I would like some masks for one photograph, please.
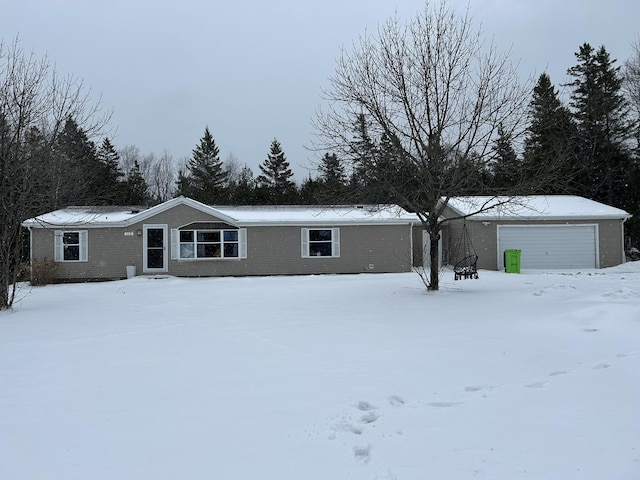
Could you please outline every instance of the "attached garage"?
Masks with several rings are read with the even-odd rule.
[[[590,225],[573,225],[524,225],[520,226],[512,225],[497,225],[499,270],[504,268],[502,252],[508,249],[521,249],[521,269],[588,268],[598,268],[598,226],[594,224]]]
[[[444,230],[445,238],[443,242],[444,262],[454,264],[462,255],[458,244],[464,224],[478,256],[478,269],[504,270],[504,251],[511,249],[521,250],[520,265],[523,270],[589,269],[610,267],[624,263],[624,222],[632,216],[623,210],[577,196],[552,195],[550,196],[496,197],[456,197],[450,199],[442,214],[447,220]]]

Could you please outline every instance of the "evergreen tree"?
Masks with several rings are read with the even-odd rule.
[[[134,159],[134,164],[128,173],[126,181],[123,184],[123,203],[127,205],[143,205],[147,204],[150,198],[149,191],[149,187],[142,174],[138,161]]]
[[[325,196],[325,192],[322,191],[323,181],[317,178],[312,178],[310,174],[302,183],[299,194],[300,203],[304,205],[312,205],[336,203],[327,200]]]
[[[295,183],[291,179],[293,175],[292,171],[279,142],[275,138],[271,144],[267,158],[259,167],[262,173],[257,178],[257,183],[262,195],[262,199],[265,203],[272,204],[282,204],[291,203],[296,200],[297,190]]]
[[[576,175],[577,165],[576,144],[575,140],[576,134],[575,127],[569,111],[561,102],[549,76],[543,72],[534,88],[533,95],[529,108],[530,122],[527,128],[527,134],[525,138],[523,160],[523,175],[532,182],[528,182],[531,188],[528,193],[550,194],[568,192],[575,188],[572,181]],[[548,178],[544,191],[537,190],[540,178]]]
[[[233,205],[252,205],[257,203],[256,187],[257,187],[253,172],[246,164],[240,171],[237,180],[234,184],[230,192],[230,200]]]
[[[307,192],[312,185],[315,199],[314,203],[331,204],[349,203],[347,196],[347,180],[344,168],[338,156],[334,153],[325,153],[318,168],[319,178],[314,180],[309,177],[308,181],[301,186],[301,193],[302,197],[309,197]]]
[[[602,45],[597,51],[585,42],[576,54],[578,64],[568,70],[568,74],[574,79],[569,85],[573,90],[571,98],[572,113],[576,123],[579,158],[582,163],[582,175],[583,195],[593,199],[624,208],[628,172],[631,165],[631,159],[625,144],[632,132],[628,119],[628,108],[625,100],[621,93],[622,81],[619,67],[614,66],[616,60],[611,60],[607,51]]]
[[[495,141],[493,149],[495,154],[495,163],[493,167],[493,172],[492,187],[498,190],[505,188],[509,188],[519,184],[523,175],[521,163],[513,146],[510,135],[504,130],[503,126],[498,126],[498,137]]]
[[[187,174],[178,179],[178,188],[183,194],[186,192],[194,199],[207,204],[211,204],[220,203],[225,197],[226,193],[224,188],[228,177],[228,172],[224,169],[223,164],[219,157],[219,150],[207,126],[200,142],[192,152],[192,156],[187,163]]]
[[[47,173],[50,187],[51,201],[52,208],[59,208],[71,205],[81,205],[104,204],[104,199],[101,195],[102,191],[102,165],[98,159],[95,144],[90,140],[85,132],[72,117],[68,117],[60,134],[57,136],[52,155],[52,163]]]
[[[121,204],[125,203],[122,181],[124,174],[120,168],[120,156],[111,142],[106,136],[97,151],[97,159],[99,163],[99,175],[101,179],[99,186],[99,190],[95,192],[98,204]]]
[[[358,114],[354,123],[354,138],[349,146],[350,154],[350,161],[353,167],[349,181],[349,188],[352,197],[356,202],[369,203],[373,203],[373,198],[377,196],[372,190],[375,188],[372,181],[375,163],[378,153],[376,144],[369,134],[369,125],[366,116],[362,113]]]

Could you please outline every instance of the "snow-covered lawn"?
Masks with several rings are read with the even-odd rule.
[[[10,480],[248,479],[309,480],[372,479],[422,480],[491,479],[552,479],[635,480],[640,478],[640,262],[600,271],[510,274],[481,271],[479,280],[453,282],[451,273],[444,278],[442,292],[427,294],[415,274],[193,279],[140,277],[118,282],[22,288],[14,311],[0,313],[0,478]]]

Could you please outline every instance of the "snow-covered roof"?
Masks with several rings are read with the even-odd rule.
[[[395,205],[356,205],[352,206],[281,206],[211,207],[219,212],[236,220],[238,224],[247,225],[272,224],[326,224],[355,223],[407,223],[418,220],[416,216]]]
[[[32,227],[65,226],[94,225],[111,226],[120,225],[134,218],[143,211],[147,210],[147,207],[129,207],[107,206],[103,207],[89,206],[70,206],[29,219],[23,222],[23,226]]]
[[[248,206],[244,207],[222,206],[209,206],[185,197],[179,197],[150,208],[142,207],[98,207],[94,206],[76,207],[69,207],[38,216],[23,222],[24,226],[37,228],[56,227],[94,227],[125,226],[136,223],[181,204],[189,206],[213,216],[228,223],[239,226],[266,225],[298,225],[343,224],[410,223],[418,220],[416,216],[395,205],[313,206]]]
[[[461,215],[472,215],[470,219],[485,220],[530,219],[548,220],[581,219],[587,220],[606,219],[626,219],[632,216],[626,211],[578,196],[564,195],[533,195],[531,196],[503,197],[480,196],[456,197],[449,199],[448,205],[457,213]]]

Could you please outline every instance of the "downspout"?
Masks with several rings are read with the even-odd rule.
[[[32,226],[30,226],[26,228],[28,228],[30,241],[29,244],[29,255],[30,275],[30,279],[33,278],[33,239]]]
[[[621,224],[621,228],[622,232],[621,231],[622,251],[622,264],[626,263],[625,242],[624,226],[625,222],[630,218],[628,217],[623,217]]]
[[[414,225],[412,220],[410,223],[409,221],[409,228],[410,250],[410,261],[409,272],[413,269],[415,261],[414,252],[414,239],[413,241]]]

